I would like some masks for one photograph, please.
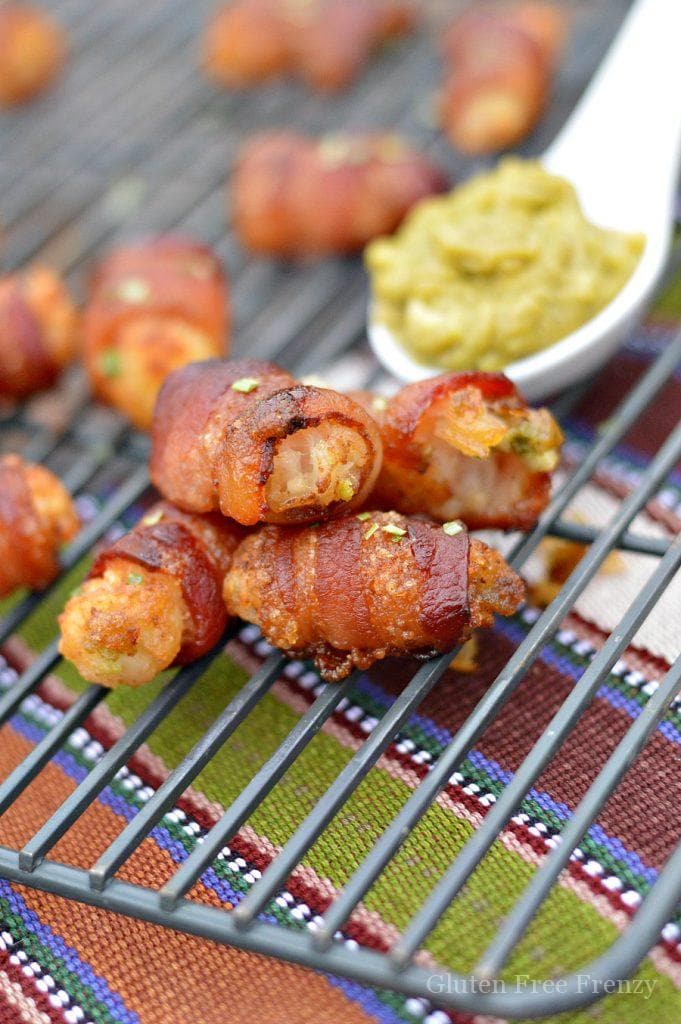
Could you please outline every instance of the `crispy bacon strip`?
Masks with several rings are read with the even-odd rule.
[[[229,317],[225,278],[216,256],[208,248],[189,240],[167,236],[114,250],[100,265],[91,281],[91,295],[84,317],[84,359],[94,391],[102,399],[120,410],[140,429],[150,428],[154,405],[160,386],[171,371],[188,363],[227,353]]]
[[[459,149],[472,154],[484,154],[512,146],[522,140],[532,130],[547,104],[551,79],[565,37],[565,16],[557,6],[540,2],[529,2],[512,5],[493,3],[476,5],[456,19],[444,37],[443,50],[446,67],[445,79],[440,98],[440,118],[444,131]]]
[[[67,48],[65,33],[49,16],[39,9],[23,3],[3,3],[0,7],[0,106],[10,106],[28,101],[49,87],[61,70],[65,61]]]
[[[350,253],[361,249],[374,237],[394,231],[412,206],[425,196],[444,191],[447,181],[431,161],[406,145],[399,137],[391,134],[334,134],[315,140],[290,130],[264,133],[249,140],[238,158],[231,185],[231,201],[234,226],[243,244],[253,252],[277,257],[295,257]]]
[[[391,400],[377,402],[363,392],[354,396],[379,421],[384,447],[383,467],[370,503],[383,508],[395,508],[406,514],[426,514],[442,522],[459,518],[471,529],[493,528],[526,530],[532,526],[550,498],[550,473],[559,462],[562,432],[547,409],[530,409],[513,385],[504,375],[475,372],[446,374],[403,387]]]
[[[129,532],[97,556],[86,582],[70,599],[59,618],[61,631],[60,652],[74,663],[86,680],[108,686],[143,685],[172,664],[187,664],[209,651],[223,634],[228,616],[221,595],[222,581],[243,533],[238,526],[216,516],[202,517],[182,512],[166,502],[159,502]]]
[[[54,272],[44,267],[36,266],[25,271],[0,279],[0,397],[21,398],[52,385],[65,365],[73,356],[77,341],[78,315],[64,284]]]
[[[264,527],[247,537],[238,548],[224,584],[224,597],[229,612],[259,626],[268,640],[292,655],[313,658],[325,679],[341,680],[354,668],[366,668],[379,659],[394,655],[428,656],[448,650],[469,637],[474,629],[491,625],[495,612],[510,616],[523,600],[523,584],[498,553],[469,538],[464,529],[452,536],[438,525],[392,513],[374,512],[368,515],[349,516],[313,527]]]
[[[251,360],[227,361],[213,360],[178,370],[169,377],[159,395],[152,432],[151,478],[160,491],[179,506],[199,513],[217,509],[246,526],[263,521],[283,523],[311,521],[356,508],[367,499],[377,477],[381,460],[380,432],[371,417],[352,400],[331,390],[297,384],[286,372],[271,364]]]
[[[385,41],[403,35],[411,29],[415,21],[415,7],[406,0],[238,0],[217,12],[205,29],[202,42],[202,65],[207,75],[218,84],[227,87],[248,87],[287,73],[299,76],[313,88],[322,91],[336,91],[349,85],[359,74],[373,51]]]
[[[44,589],[59,573],[58,555],[60,547],[74,537],[80,525],[71,497],[56,476],[42,466],[26,463],[18,455],[8,455],[0,459],[0,597],[5,597],[21,586],[37,590]]]

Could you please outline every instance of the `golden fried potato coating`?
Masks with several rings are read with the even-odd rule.
[[[433,163],[394,134],[362,134],[336,133],[315,140],[293,131],[272,131],[251,137],[240,153],[231,182],[231,207],[234,227],[242,243],[254,253],[287,258],[353,253],[362,249],[372,238],[393,232],[413,205],[423,198],[446,189],[446,179]]]
[[[0,459],[0,597],[6,596],[21,586],[37,590],[45,588],[59,573],[58,553],[61,547],[75,536],[79,527],[79,521],[70,495],[55,475],[42,466],[25,463],[18,455],[8,455]]]
[[[174,661],[181,647],[184,624],[187,613],[180,582],[174,576],[143,568],[125,557],[109,561],[103,575],[87,580],[71,598],[58,618],[61,634],[59,652],[75,665],[83,678],[89,682],[111,687],[122,685],[137,687],[150,681]]]
[[[389,655],[428,655],[448,650],[467,639],[476,628],[491,626],[494,613],[511,615],[523,600],[523,584],[498,553],[470,538],[461,524],[448,524],[447,529],[420,519],[410,519],[393,512],[366,512],[310,527],[265,526],[245,538],[238,548],[224,582],[224,597],[229,612],[259,626],[268,640],[292,655],[313,658],[325,679],[342,680],[354,667],[364,668]]]
[[[61,631],[60,652],[73,662],[86,680],[111,687],[144,685],[170,665],[190,663],[209,651],[222,636],[228,618],[221,596],[222,581],[244,532],[234,524],[215,516],[203,517],[182,512],[167,502],[159,502],[126,534],[96,557],[88,579],[71,598],[59,618]]]
[[[28,4],[7,2],[0,5],[0,106],[10,106],[28,101],[41,92],[48,88],[61,70],[66,58],[66,38],[62,29],[43,11]]]

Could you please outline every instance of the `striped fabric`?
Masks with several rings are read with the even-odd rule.
[[[472,1018],[436,1009],[437,1005],[286,965],[72,903],[0,880],[0,1023],[232,1024],[293,1022],[443,1024]],[[478,823],[576,682],[653,562],[627,554],[594,581],[516,692],[346,926],[343,940],[387,950]],[[677,581],[660,613],[653,616],[601,687],[582,720],[427,942],[419,958],[437,974],[444,966],[469,971],[614,746],[644,705],[677,652],[681,581]],[[582,843],[506,969],[509,982],[520,974],[540,979],[577,969],[605,950],[627,923],[668,857],[678,835],[681,800],[681,705],[677,702]],[[445,676],[266,910],[266,917],[285,928],[306,929],[321,914],[408,795],[428,771],[537,616],[530,606],[483,641],[476,673]],[[413,666],[390,665],[361,677],[342,706],[191,893],[192,898],[225,908],[237,904],[394,700]],[[119,873],[125,879],[157,888],[166,881],[310,705],[318,679],[308,666],[295,662]],[[87,868],[151,795],[269,650],[255,629],[247,626],[56,848],[54,858]],[[112,693],[0,821],[0,842],[16,847],[28,839],[158,692],[161,681],[143,690]],[[681,1020],[681,916],[669,921],[637,975],[640,991],[610,995],[595,1007],[560,1017],[560,1021],[653,1024]],[[655,316],[608,368],[568,422],[567,462],[577,462],[620,397],[666,342],[681,315],[681,287],[667,294]],[[635,485],[642,468],[679,417],[681,377],[672,381],[574,506],[580,517],[600,523]],[[1,735],[0,774],[4,777],[59,718],[84,683],[65,665],[25,702]],[[0,687],[10,687],[18,672],[55,631],[54,614],[85,569],[81,565],[8,645],[0,669]],[[680,472],[672,477],[637,521],[637,528],[660,536],[678,531],[681,520]]]

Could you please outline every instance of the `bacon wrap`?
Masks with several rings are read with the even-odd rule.
[[[202,64],[208,75],[222,85],[242,87],[256,84],[287,72],[299,75],[314,88],[324,91],[335,91],[348,85],[358,74],[373,50],[385,40],[399,36],[410,30],[415,20],[415,8],[404,0],[313,0],[303,5],[291,0],[238,0],[218,11],[205,28],[202,44]]]
[[[311,521],[342,509],[349,510],[362,504],[369,494],[378,474],[381,454],[380,433],[370,416],[348,397],[328,389],[298,384],[271,394],[252,404],[249,410],[234,419],[226,428],[214,467],[220,510],[245,525],[254,525],[260,521],[285,523]],[[318,505],[292,510],[290,514],[275,515],[268,506],[265,491],[272,472],[279,442],[300,430],[331,423],[347,427],[359,435],[366,447],[366,459],[359,487],[351,501],[338,501],[325,508]]]
[[[52,356],[48,347],[43,326],[27,300],[22,275],[14,275],[0,282],[0,396],[20,398],[52,385],[56,379],[61,368]]]
[[[414,440],[414,434],[423,415],[433,403],[468,386],[473,386],[479,389],[486,401],[508,400],[526,407],[526,403],[509,378],[502,374],[471,371],[467,372],[454,372],[415,382],[402,388],[388,403],[381,422],[381,430],[386,460],[393,458],[417,471],[424,469],[423,446]]]
[[[162,517],[158,522],[145,523],[143,519],[130,531],[98,555],[89,573],[90,578],[103,575],[111,559],[126,558],[145,568],[169,574],[179,581],[191,624],[185,631],[181,648],[175,660],[175,664],[185,664],[193,661],[211,649],[221,637],[227,623],[227,614],[221,595],[223,577],[241,536],[240,532],[216,517],[207,517],[204,521],[175,509],[167,503],[161,503],[152,509],[162,511]]]
[[[170,374],[159,393],[153,422],[150,467],[151,480],[164,496],[181,508],[195,512],[208,512],[218,510],[218,498],[214,475],[214,460],[226,426],[264,397],[295,382],[291,376],[273,364],[252,360],[229,361],[216,359],[189,365]],[[259,382],[257,389],[249,393],[234,391],[232,386],[238,379],[256,378]]]
[[[106,396],[108,379],[101,366],[101,353],[116,348],[118,333],[123,325],[145,316],[177,318],[183,320],[215,341],[218,347],[223,348],[229,324],[225,277],[215,255],[206,247],[182,238],[163,237],[115,250],[100,264],[91,281],[91,298],[84,316],[84,356],[95,390]]]
[[[440,111],[443,128],[455,145],[471,154],[493,152],[518,142],[531,131],[544,109],[549,95],[550,80],[565,33],[564,14],[551,4],[529,2],[508,6],[491,3],[464,12],[452,25],[445,35],[442,48],[446,64],[445,80],[440,100]]]
[[[364,668],[386,656],[412,654],[425,656],[449,649],[468,636],[472,628],[469,595],[469,541],[466,531],[451,537],[435,524],[374,512],[368,521],[349,516],[314,527],[266,527],[247,537],[238,550],[225,581],[225,597],[230,611],[258,624],[270,642],[297,656],[312,656],[326,678],[341,679],[354,667]],[[396,538],[382,528],[391,525],[406,532]]]
[[[331,136],[326,139],[314,140],[294,132],[273,132],[263,134],[249,141],[240,154],[232,181],[232,206],[235,229],[244,245],[255,252],[280,257],[350,253],[362,249],[372,238],[393,232],[413,205],[426,196],[441,192],[446,188],[446,181],[440,171],[425,157],[388,135]]]

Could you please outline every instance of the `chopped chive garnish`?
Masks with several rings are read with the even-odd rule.
[[[151,293],[151,289],[148,283],[144,280],[140,278],[128,278],[121,281],[116,288],[115,293],[117,299],[133,304],[139,304],[149,300]]]
[[[464,524],[458,520],[453,520],[443,524],[442,529],[449,536],[454,536],[465,530]]]
[[[373,523],[367,530],[364,535],[364,538],[367,539],[371,538],[377,531],[379,527],[377,523]]]
[[[142,518],[142,523],[145,525],[149,525],[149,526],[157,524],[161,520],[163,516],[163,509],[155,509]]]
[[[260,382],[257,378],[244,377],[234,381],[231,387],[234,391],[245,394],[248,394],[254,391],[258,386]]]
[[[382,526],[381,529],[384,532],[396,538],[400,538],[406,535],[407,531],[403,528],[396,525],[397,524],[389,523]]]
[[[338,490],[338,493],[341,500],[348,501],[354,497],[355,493],[355,489],[352,481],[348,479],[341,480]]]
[[[143,579],[142,575],[138,573],[130,573],[127,578],[127,583],[130,585],[138,585],[142,583]]]
[[[117,377],[121,371],[120,354],[114,349],[107,349],[102,352],[100,358],[100,368],[102,372],[106,377],[111,378]]]
[[[367,511],[365,511],[356,515],[356,518],[360,521],[365,521],[371,517],[371,512]]]

